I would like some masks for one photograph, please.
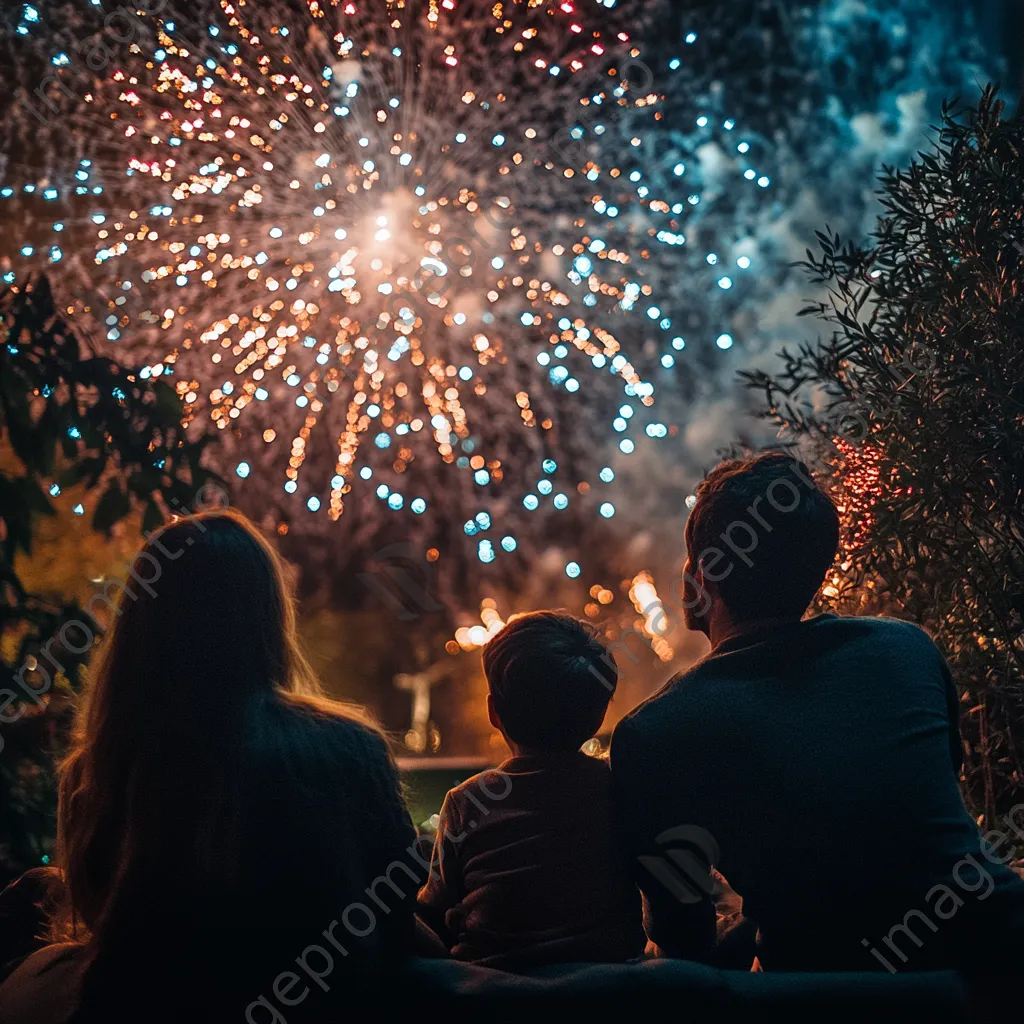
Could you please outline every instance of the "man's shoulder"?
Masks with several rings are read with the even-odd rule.
[[[851,616],[823,615],[809,621],[832,627],[855,629],[864,629],[885,632],[897,632],[909,635],[915,635],[930,639],[929,634],[919,625],[910,621],[884,616]]]
[[[936,650],[935,642],[929,633],[919,625],[909,621],[882,616],[862,617],[823,616],[813,621],[814,627],[838,634],[853,641],[858,640],[872,642],[888,643],[920,649]]]
[[[614,731],[614,737],[626,734],[638,733],[655,726],[661,721],[664,715],[678,708],[687,706],[690,701],[697,698],[696,690],[703,675],[702,669],[704,659],[671,678],[653,694],[639,704],[620,720]]]

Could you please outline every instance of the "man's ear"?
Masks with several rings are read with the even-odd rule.
[[[695,584],[700,600],[695,612],[698,617],[702,618],[707,615],[712,603],[712,596],[708,588],[709,584],[705,580],[702,566],[698,560],[694,576]]]
[[[496,711],[492,694],[488,692],[486,700],[488,719],[491,725],[500,732],[504,732],[503,731],[500,719]]]

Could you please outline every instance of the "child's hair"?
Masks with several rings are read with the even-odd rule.
[[[484,646],[483,663],[495,709],[508,738],[524,747],[548,751],[570,751],[578,748],[599,730],[619,676],[613,656],[600,641],[593,625],[562,612],[537,611],[515,617]]]

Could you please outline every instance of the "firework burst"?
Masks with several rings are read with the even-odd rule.
[[[283,462],[284,489],[337,519],[354,487],[368,488],[392,508],[423,512],[427,502],[406,492],[407,471],[429,451],[467,471],[478,488],[501,482],[516,451],[542,451],[521,430],[551,431],[557,418],[551,392],[574,395],[582,383],[562,361],[574,349],[611,374],[642,404],[651,404],[653,386],[642,379],[620,340],[622,321],[642,290],[625,272],[631,258],[587,234],[582,220],[551,209],[552,182],[563,199],[575,169],[559,165],[551,129],[583,91],[592,102],[631,103],[622,68],[629,36],[585,29],[572,3],[429,3],[370,5],[364,3],[234,4],[223,1],[148,18],[126,57],[87,93],[77,120],[98,143],[85,164],[89,178],[121,179],[116,205],[94,215],[96,280],[107,281],[104,332],[109,343],[129,341],[142,375],[172,374],[190,420],[211,421],[238,438],[236,472]],[[322,477],[302,483],[315,445]],[[267,457],[251,445],[255,436],[272,452]]]

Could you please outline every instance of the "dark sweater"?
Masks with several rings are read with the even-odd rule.
[[[962,757],[956,692],[943,658],[925,632],[903,621],[825,616],[728,640],[626,717],[614,731],[611,762],[624,831],[633,854],[666,857],[664,831],[683,825],[701,828],[693,848],[711,857],[744,902],[744,913],[760,927],[759,957],[767,969],[871,969],[962,964],[977,958],[979,929],[999,945],[1023,919],[1024,883],[998,861],[1009,860],[1010,845],[983,855],[978,831],[963,803],[957,780]],[[694,949],[694,932],[704,927],[707,902],[681,903],[646,869],[639,878],[649,905],[649,936],[668,952],[683,956]]]
[[[644,952],[640,895],[630,878],[625,853],[615,838],[610,772],[606,762],[576,752],[512,757],[495,770],[473,777],[448,793],[442,807],[430,878],[420,894],[420,902],[445,915],[456,959],[512,970],[552,963],[625,961]]]

